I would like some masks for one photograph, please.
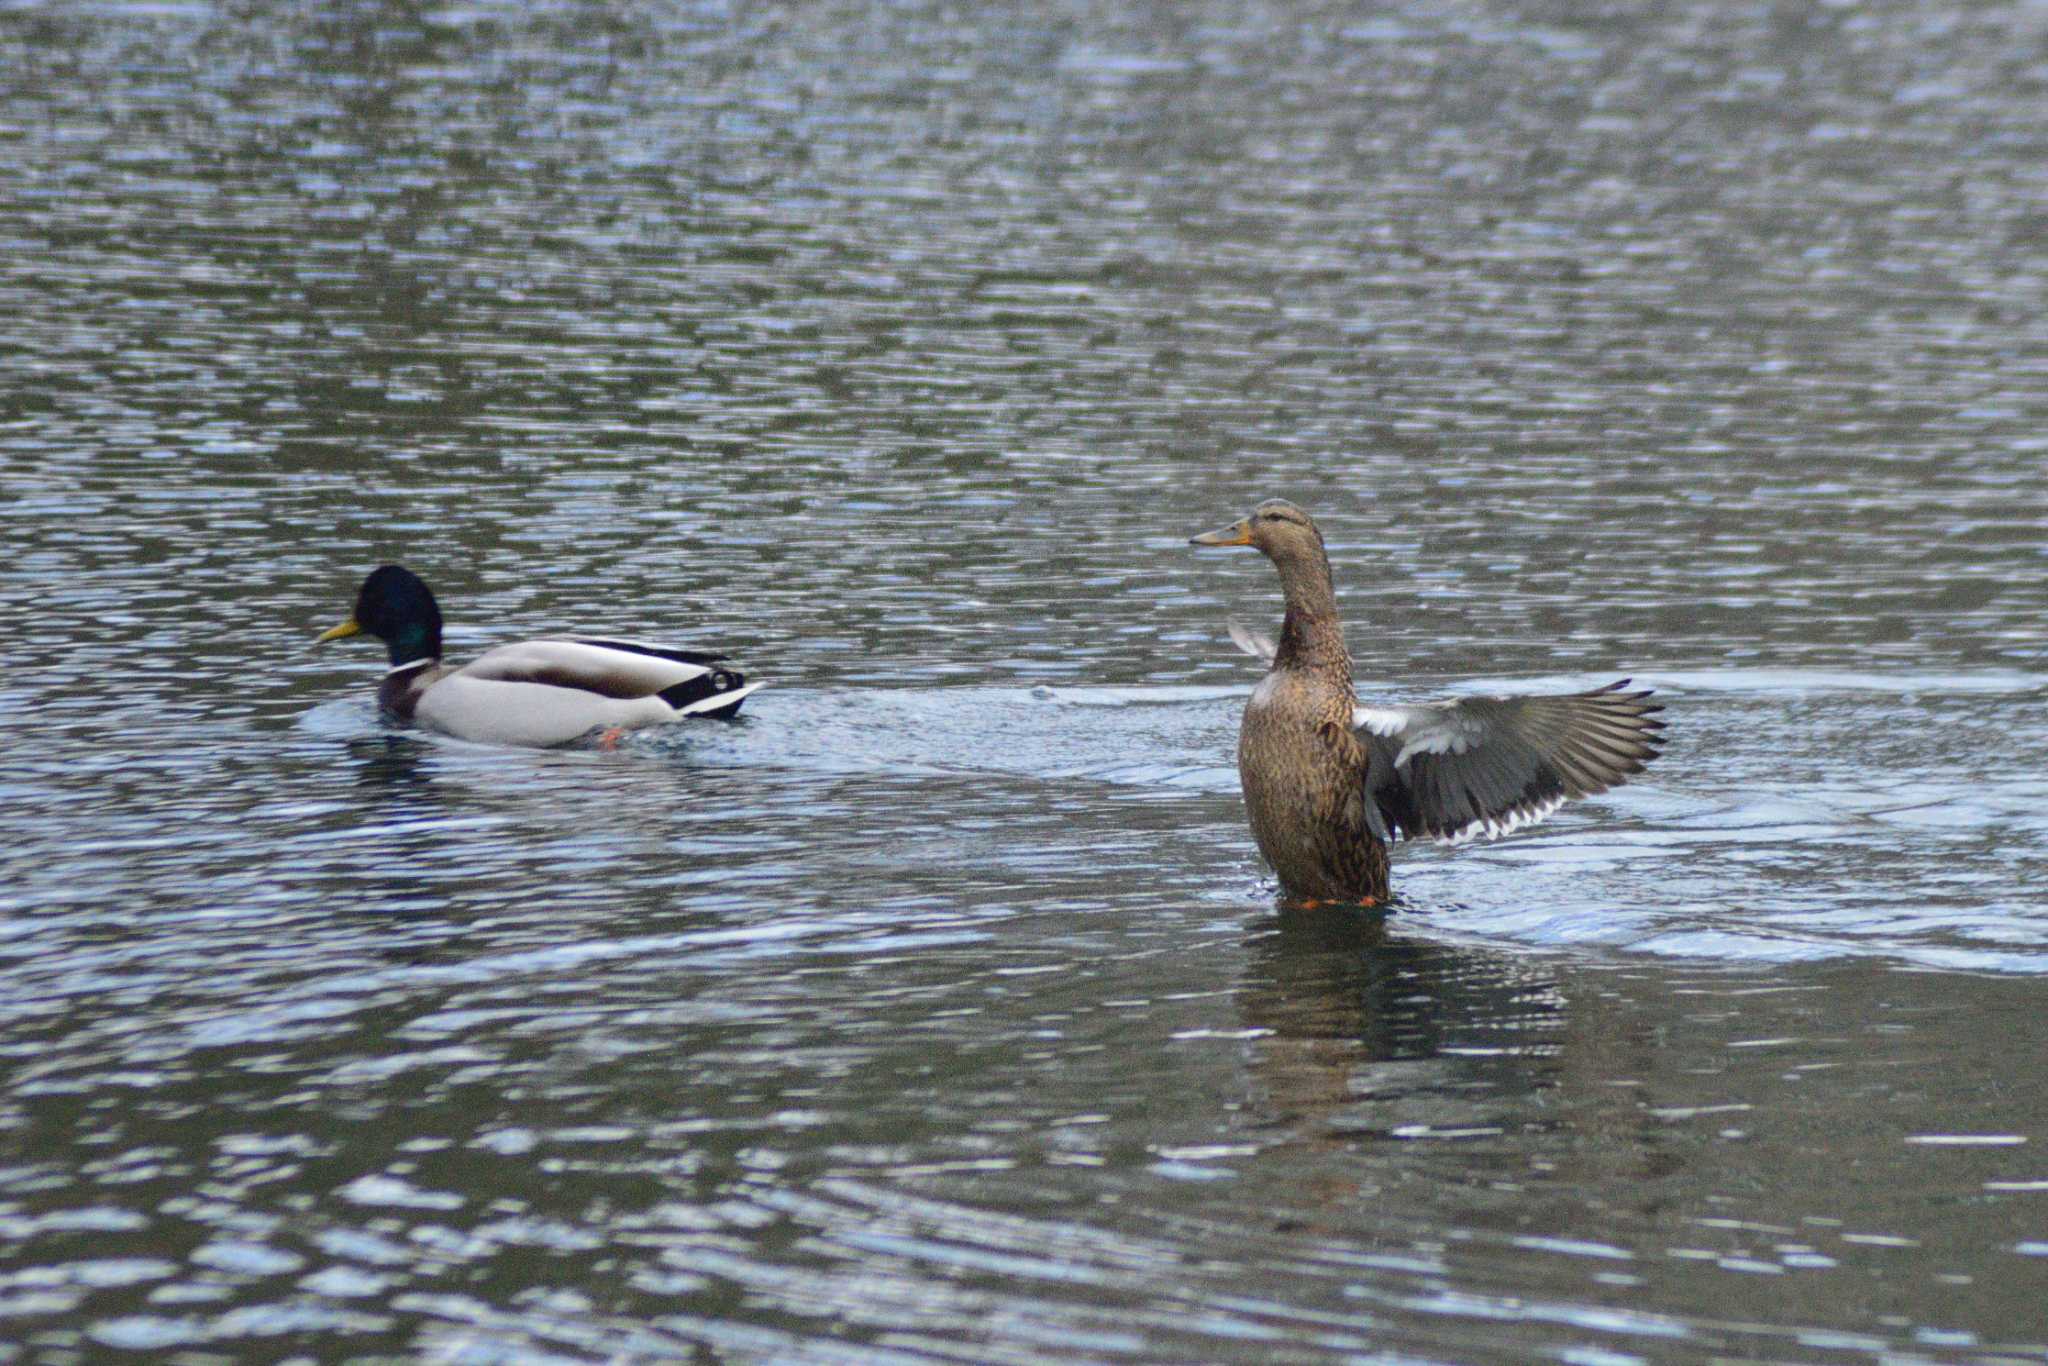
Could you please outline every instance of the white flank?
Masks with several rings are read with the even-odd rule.
[[[659,698],[616,699],[578,689],[475,677],[462,671],[435,682],[420,698],[415,714],[419,722],[460,738],[501,743],[543,745],[566,743],[599,726],[632,729],[673,719],[674,712]]]

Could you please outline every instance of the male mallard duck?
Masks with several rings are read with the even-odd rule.
[[[1662,743],[1649,690],[1626,692],[1627,679],[1589,692],[1546,696],[1474,697],[1410,706],[1359,706],[1321,534],[1306,512],[1285,500],[1270,500],[1230,527],[1191,538],[1196,546],[1253,546],[1275,562],[1287,608],[1278,646],[1233,627],[1239,645],[1272,663],[1246,707],[1238,746],[1241,784],[1255,841],[1289,897],[1307,902],[1380,903],[1389,896],[1388,841],[1424,835],[1451,844],[1482,834],[1493,838],[1542,819],[1568,799],[1602,792],[1641,770]]]
[[[398,565],[376,568],[363,582],[350,618],[320,635],[316,644],[366,632],[387,642],[391,667],[379,685],[379,702],[390,713],[467,740],[530,745],[559,745],[599,728],[618,732],[695,716],[730,717],[760,684],[747,685],[741,673],[719,666],[726,656],[616,639],[538,639],[497,647],[461,668],[441,661],[442,620],[432,592],[420,578]]]

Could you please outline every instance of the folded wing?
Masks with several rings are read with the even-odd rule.
[[[553,709],[563,729],[596,715],[595,724],[631,726],[657,723],[677,715],[729,717],[760,684],[748,685],[743,674],[719,664],[725,655],[673,649],[629,640],[601,639],[539,639],[494,648],[457,672],[451,681],[540,685],[608,700],[613,706],[595,711],[568,698],[527,706]]]
[[[1479,836],[1496,837],[1545,818],[1566,800],[1602,792],[1640,771],[1659,751],[1663,726],[1649,690],[1626,691],[1628,679],[1597,690],[1561,695],[1468,698],[1414,706],[1356,708],[1353,723],[1368,751],[1367,794],[1388,838],[1427,838],[1453,843]]]

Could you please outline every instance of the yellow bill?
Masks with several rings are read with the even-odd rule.
[[[352,616],[341,623],[329,629],[316,638],[315,645],[360,634],[361,628]]]

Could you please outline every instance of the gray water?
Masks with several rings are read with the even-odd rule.
[[[0,1359],[755,1360],[1995,1361],[2048,1356],[2048,491],[2048,10],[2036,5],[1058,4],[85,3],[0,5],[0,1043]],[[1278,617],[1270,566],[1183,543],[1277,494],[1321,517],[1369,697],[1644,681],[1669,702],[1670,749],[1643,779],[1496,845],[1396,852],[1397,911],[1383,923],[1281,912],[1243,824],[1231,747],[1254,671],[1224,628]],[[491,750],[388,727],[374,712],[375,649],[309,645],[379,561],[403,558],[440,590],[454,654],[565,627],[720,646],[769,687],[741,721],[633,737],[616,752]]]

